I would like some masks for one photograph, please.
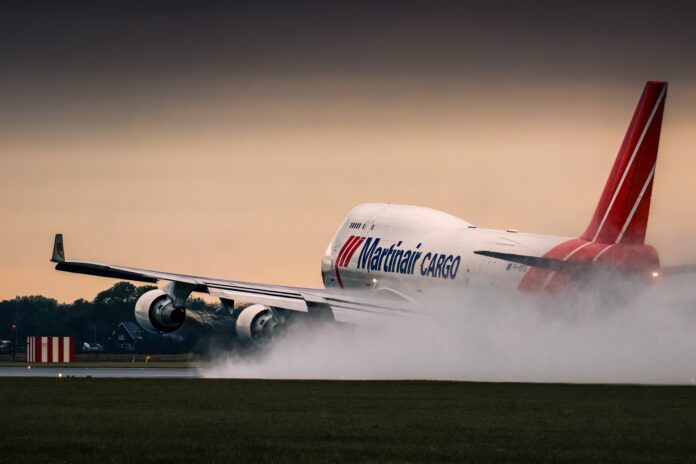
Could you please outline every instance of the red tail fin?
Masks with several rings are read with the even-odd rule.
[[[644,89],[592,219],[581,238],[585,240],[608,243],[643,244],[647,227],[651,194],[667,87],[667,82],[648,81]]]

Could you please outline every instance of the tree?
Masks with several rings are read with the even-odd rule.
[[[78,341],[92,341],[96,330],[97,341],[104,344],[117,325],[125,321],[135,321],[134,309],[136,301],[144,293],[157,287],[151,286],[136,286],[127,282],[118,282],[108,289],[101,292],[91,301],[82,298],[67,304],[60,304],[54,299],[38,295],[17,297],[11,300],[0,301],[0,339],[12,340],[15,334],[11,326],[16,323],[17,336],[21,345],[26,336],[72,336]],[[208,343],[199,343],[214,337],[230,338],[234,333],[233,327],[229,324],[230,320],[218,305],[210,304],[199,298],[191,298],[187,304],[190,315],[180,330],[166,336],[154,335],[146,335],[142,347],[150,352],[179,352],[192,350],[195,344],[205,347]]]

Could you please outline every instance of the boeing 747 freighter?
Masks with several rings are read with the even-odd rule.
[[[645,243],[662,120],[668,83],[651,81],[646,84],[598,203],[586,229],[577,238],[523,233],[513,230],[484,229],[446,213],[428,208],[379,203],[359,205],[350,211],[328,246],[321,266],[324,288],[318,289],[251,283],[71,260],[66,259],[61,234],[56,235],[52,258],[57,270],[135,281],[164,284],[144,294],[136,303],[135,316],[142,328],[155,334],[176,331],[186,320],[186,300],[192,292],[203,292],[219,298],[235,319],[237,332],[241,339],[259,342],[270,339],[274,331],[294,317],[312,317],[346,323],[360,323],[376,319],[422,313],[432,292],[466,292],[475,287],[517,289],[523,293],[556,295],[561,298],[570,288],[579,287],[599,276],[613,274],[646,284],[659,275],[693,270],[691,266],[661,268],[656,248]]]

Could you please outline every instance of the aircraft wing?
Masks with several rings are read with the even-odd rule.
[[[383,295],[368,295],[364,292],[354,293],[308,288],[261,284],[149,270],[86,261],[66,260],[62,234],[56,234],[51,262],[56,263],[56,270],[139,282],[156,283],[163,281],[185,284],[193,291],[206,293],[222,299],[255,304],[259,304],[301,312],[324,311],[337,322],[360,323],[373,323],[385,318],[397,317],[412,314],[422,314],[421,308],[412,300],[395,294]]]

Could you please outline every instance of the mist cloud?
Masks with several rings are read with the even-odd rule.
[[[696,382],[696,311],[694,307],[696,293],[689,276],[662,282],[638,294],[626,305],[590,303],[591,299],[580,299],[573,302],[547,301],[543,303],[514,294],[473,293],[458,301],[436,302],[439,317],[428,321],[403,321],[378,328],[352,327],[324,327],[320,330],[296,328],[274,343],[264,354],[250,358],[239,355],[223,355],[210,367],[202,370],[202,375],[208,377],[314,379],[413,379],[474,381],[692,384]]]

